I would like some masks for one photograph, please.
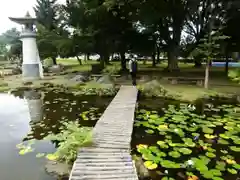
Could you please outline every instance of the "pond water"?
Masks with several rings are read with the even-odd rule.
[[[158,180],[162,179],[167,180],[172,180],[177,179],[182,180],[186,179],[191,180],[205,179],[224,180],[235,180],[240,178],[240,121],[240,105],[235,99],[223,98],[212,98],[206,99],[200,99],[190,106],[186,103],[172,100],[160,99],[140,99],[138,108],[137,109],[135,126],[133,134],[132,147],[132,153],[142,158],[146,165],[150,170],[150,177],[144,179]]]
[[[59,91],[54,90],[46,92],[30,91],[17,91],[10,94],[0,94],[0,142],[0,179],[5,180],[53,180],[57,179],[45,173],[46,158],[36,158],[36,153],[49,153],[54,152],[55,148],[54,143],[42,140],[41,139],[49,134],[58,132],[62,122],[77,120],[84,126],[94,126],[97,120],[112,99],[111,97],[106,97],[104,98],[92,96],[76,96]],[[34,146],[35,151],[23,156],[19,155],[19,151],[16,147],[17,144],[30,139],[37,139],[37,143]],[[80,116],[82,112],[86,112],[84,116]]]

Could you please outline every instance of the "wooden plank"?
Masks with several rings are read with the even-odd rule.
[[[97,123],[93,130],[93,143],[92,147],[81,148],[77,157],[70,175],[69,180],[134,180],[138,180],[135,165],[131,158],[130,151],[131,136],[132,134],[135,108],[137,97],[138,92],[136,88],[132,86],[122,86],[117,94],[105,111]]]

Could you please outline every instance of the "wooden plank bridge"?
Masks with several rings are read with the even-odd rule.
[[[93,130],[93,145],[90,147],[81,148],[78,155],[77,159],[74,164],[69,180],[128,180],[137,180],[138,178],[134,162],[132,160],[130,153],[130,148],[131,138],[133,127],[135,107],[137,99],[137,88],[132,86],[122,86],[117,94],[105,111],[102,116],[97,123]]]

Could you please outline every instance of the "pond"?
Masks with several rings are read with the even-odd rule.
[[[134,128],[132,144],[132,153],[136,156],[140,157],[145,168],[149,169],[148,179],[157,180],[161,179],[166,180],[172,180],[176,179],[183,180],[203,180],[207,179],[222,180],[235,180],[240,178],[240,106],[235,99],[221,98],[212,98],[208,99],[201,99],[192,104],[172,100],[156,99],[153,101],[149,99],[140,99],[136,114],[135,128]]]
[[[46,158],[36,158],[36,155],[41,152],[50,153],[55,152],[55,145],[51,142],[42,139],[49,134],[58,132],[62,122],[66,122],[70,121],[79,120],[80,124],[84,126],[94,126],[96,122],[112,99],[111,97],[81,96],[76,96],[55,90],[49,91],[17,91],[10,94],[0,94],[0,137],[1,135],[0,144],[1,147],[0,152],[0,173],[1,177],[0,179],[7,180],[55,180],[57,179],[47,174],[45,170]],[[19,155],[19,151],[15,146],[23,141],[31,140],[29,139],[37,139],[37,143],[34,146],[35,151],[23,156]]]

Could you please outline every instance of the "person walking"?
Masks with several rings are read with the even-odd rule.
[[[136,57],[135,57],[132,55],[130,55],[129,67],[129,71],[131,75],[132,81],[132,85],[135,86],[136,86],[136,81],[137,67],[137,62]]]

